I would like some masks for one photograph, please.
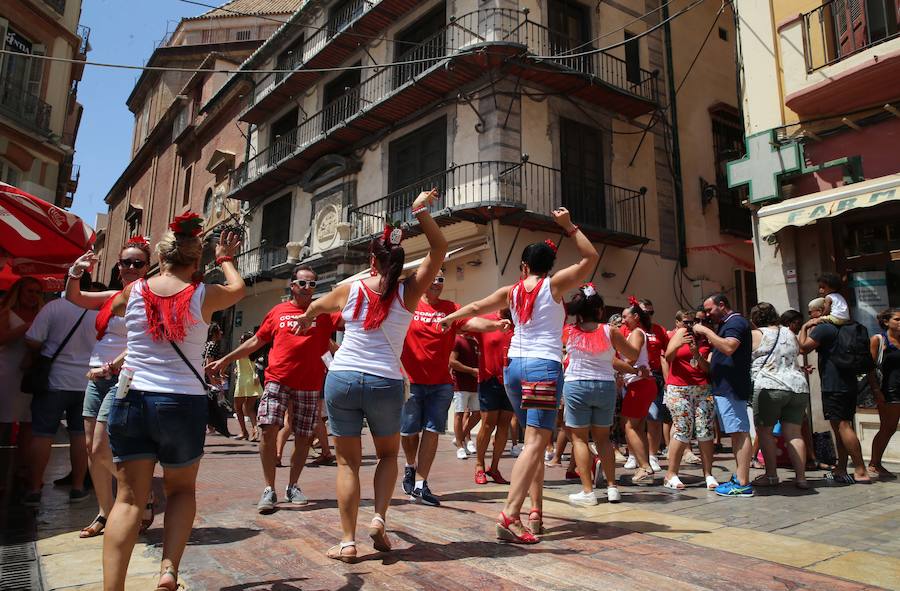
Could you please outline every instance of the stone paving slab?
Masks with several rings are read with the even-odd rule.
[[[826,487],[821,477],[813,480],[815,489],[805,496],[788,484],[753,499],[724,499],[706,491],[696,469],[686,469],[685,482],[698,485],[680,494],[656,487],[622,486],[623,502],[586,508],[569,506],[566,496],[580,486],[563,480],[561,469],[549,469],[544,515],[548,532],[541,544],[530,547],[501,544],[495,541],[493,522],[506,493],[506,486],[473,484],[474,460],[457,461],[448,437],[442,439],[430,485],[444,502],[440,509],[411,504],[400,494],[395,495],[387,522],[396,550],[386,555],[373,552],[365,530],[371,516],[372,478],[375,462],[368,440],[361,477],[362,505],[358,536],[361,562],[350,566],[327,559],[323,552],[339,539],[334,467],[306,468],[299,483],[312,502],[304,507],[282,505],[272,516],[256,515],[255,504],[263,487],[255,444],[210,437],[201,469],[198,490],[198,515],[180,575],[190,588],[233,591],[366,589],[505,590],[548,589],[817,589],[852,590],[900,587],[900,554],[889,555],[897,536],[899,483],[878,483],[870,486]],[[90,521],[96,509],[90,503],[72,507],[65,500],[65,489],[47,489],[47,506],[38,514],[39,550],[47,589],[98,589],[101,539],[77,540],[77,530]],[[135,550],[127,588],[154,588],[162,532],[160,516]],[[48,480],[65,473],[65,449],[56,450]],[[727,478],[731,471],[724,455],[717,460],[716,477]],[[288,470],[278,472],[278,494],[281,499]],[[500,468],[508,477],[513,459],[503,458]]]

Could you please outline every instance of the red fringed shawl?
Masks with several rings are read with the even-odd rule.
[[[199,284],[193,283],[177,293],[169,296],[162,296],[154,293],[149,287],[146,280],[142,280],[141,291],[144,301],[149,333],[154,341],[159,342],[165,340],[180,342],[184,340],[188,328],[199,321],[191,314],[190,307],[191,299]]]
[[[520,280],[510,291],[509,300],[511,309],[515,310],[518,321],[518,324],[527,324],[531,319],[536,298],[546,278],[541,278],[530,292],[525,288],[524,280]]]
[[[388,298],[384,299],[376,292],[368,287],[364,282],[360,281],[362,288],[358,294],[352,318],[357,320],[361,312],[364,299],[368,301],[368,307],[363,324],[363,328],[367,331],[379,328],[387,317],[390,310],[390,306],[393,298]],[[395,291],[395,297],[399,297],[398,292]]]
[[[610,343],[603,325],[598,325],[594,331],[588,332],[584,331],[576,325],[572,325],[569,329],[569,334],[567,344],[567,349],[577,349],[589,354],[594,355],[604,352],[610,347]]]
[[[122,292],[120,291],[114,294],[104,302],[99,311],[95,321],[95,326],[97,333],[96,337],[98,341],[102,339],[108,328],[109,323],[114,313],[112,309],[114,298]]]

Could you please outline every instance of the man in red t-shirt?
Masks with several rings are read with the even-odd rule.
[[[410,396],[404,404],[401,421],[401,441],[406,460],[402,487],[410,499],[434,506],[440,506],[440,500],[430,492],[427,481],[437,448],[439,435],[446,431],[449,408],[453,397],[453,382],[448,365],[458,331],[479,332],[500,330],[501,323],[474,317],[454,324],[449,331],[443,332],[440,325],[444,317],[456,311],[460,306],[452,301],[440,299],[444,284],[444,276],[441,270],[418,304],[406,336],[401,360],[410,382]]]
[[[268,343],[272,343],[265,372],[265,385],[258,412],[258,424],[261,428],[260,455],[266,486],[257,507],[260,514],[272,513],[277,502],[275,490],[276,460],[276,434],[283,426],[286,411],[290,408],[295,442],[291,463],[289,483],[286,489],[286,500],[294,504],[302,505],[308,502],[297,483],[307,457],[309,446],[320,418],[319,399],[326,372],[323,356],[334,349],[330,336],[336,329],[337,318],[327,314],[319,315],[308,332],[298,335],[291,334],[295,319],[303,314],[310,304],[317,281],[317,275],[310,267],[302,265],[295,268],[290,285],[291,299],[275,306],[266,316],[256,334],[220,360],[210,365],[210,371],[218,372],[237,359],[248,356]]]

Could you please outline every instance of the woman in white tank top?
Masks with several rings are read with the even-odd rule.
[[[624,374],[625,391],[621,411],[621,417],[630,454],[635,457],[639,465],[631,480],[634,485],[650,485],[654,483],[653,470],[649,462],[650,451],[646,429],[646,419],[650,406],[656,398],[657,391],[655,379],[644,372],[640,374]],[[636,358],[629,359],[637,368],[649,368],[648,344],[647,333],[652,325],[650,317],[632,296],[629,307],[623,309],[623,324],[628,330],[628,342],[639,352]]]
[[[342,532],[341,542],[327,551],[328,558],[355,563],[357,556],[355,533],[360,501],[354,497],[359,488],[359,471],[362,456],[361,433],[364,417],[370,430],[379,460],[374,480],[375,512],[369,530],[375,549],[383,552],[392,549],[386,533],[385,516],[397,481],[401,410],[404,400],[403,371],[400,360],[404,339],[416,305],[439,272],[447,251],[447,241],[427,210],[439,193],[434,189],[420,194],[412,204],[412,211],[428,241],[430,251],[415,274],[402,282],[400,278],[405,260],[401,229],[386,226],[383,235],[373,239],[370,246],[371,277],[339,287],[311,304],[303,316],[297,319],[296,334],[305,331],[320,314],[340,311],[345,323],[344,338],[329,368],[324,387],[329,424],[335,439],[335,450],[338,461],[337,486]]]
[[[444,318],[442,325],[446,330],[455,321],[496,311],[509,306],[516,331],[509,349],[509,364],[504,374],[506,390],[521,425],[525,425],[525,447],[514,464],[510,487],[504,508],[496,524],[497,538],[511,542],[529,544],[537,543],[542,532],[542,490],[544,478],[543,454],[552,434],[562,390],[562,332],[566,314],[563,305],[563,296],[589,277],[600,257],[588,238],[572,223],[569,212],[563,207],[552,212],[553,219],[573,241],[581,258],[579,262],[548,276],[555,262],[557,246],[550,240],[531,244],[524,249],[520,265],[521,279],[515,285],[503,287],[484,299],[467,305]],[[556,402],[550,409],[522,408],[522,385],[536,382],[553,383],[556,390]],[[530,494],[532,505],[528,515],[528,527],[519,520],[525,497]]]
[[[114,398],[118,375],[125,358],[127,333],[124,319],[112,314],[113,298],[119,291],[88,292],[80,291],[79,280],[69,279],[66,285],[66,299],[82,308],[101,311],[96,318],[97,341],[91,356],[88,384],[86,388],[83,411],[90,473],[98,505],[98,514],[91,523],[80,531],[80,538],[94,537],[103,530],[114,501],[112,482],[116,473],[107,433],[107,417]],[[122,285],[128,285],[145,277],[150,267],[150,245],[143,236],[135,236],[128,240],[120,251],[117,268]],[[70,276],[80,276],[85,271],[90,272],[97,258],[93,251],[88,251],[74,262],[70,270]],[[154,513],[151,501],[145,509],[141,527],[143,532],[152,522]]]
[[[565,403],[565,423],[572,437],[573,450],[583,490],[569,495],[570,502],[577,505],[596,505],[598,501],[593,490],[594,465],[588,443],[589,431],[598,448],[601,465],[607,481],[607,500],[614,503],[621,499],[616,483],[614,450],[609,439],[610,428],[613,423],[617,397],[616,374],[634,375],[640,373],[639,369],[617,356],[634,359],[639,352],[619,331],[599,322],[603,314],[604,302],[591,283],[582,286],[567,307],[568,314],[576,316],[576,322],[566,328],[566,349],[569,361],[565,373],[564,395]]]
[[[205,386],[202,380],[202,351],[212,313],[232,306],[244,296],[244,282],[233,261],[240,244],[238,236],[229,231],[223,233],[215,249],[216,263],[221,266],[225,276],[225,285],[204,285],[195,281],[203,249],[200,237],[204,221],[196,214],[188,213],[176,218],[156,247],[160,265],[159,275],[132,283],[113,298],[112,314],[125,317],[127,332],[127,356],[108,418],[108,432],[119,483],[116,500],[109,517],[103,541],[104,588],[123,588],[143,509],[147,502],[156,462],[162,464],[167,497],[167,514],[182,516],[179,520],[167,519],[163,539],[181,541],[163,545],[159,588],[174,591],[177,587],[177,572],[186,541],[189,537],[196,509],[195,500],[196,477],[203,451],[207,413]]]

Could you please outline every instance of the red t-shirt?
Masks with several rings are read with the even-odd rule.
[[[503,373],[506,363],[509,348],[513,335],[513,331],[505,332],[495,331],[494,332],[474,334],[479,344],[479,383],[495,378],[502,384],[503,380]],[[498,313],[482,316],[487,319],[496,321],[501,319]]]
[[[449,368],[449,358],[454,346],[457,332],[466,324],[467,320],[458,321],[446,332],[442,332],[439,324],[443,318],[459,309],[459,305],[449,300],[438,300],[433,308],[423,297],[417,306],[407,333],[401,358],[403,366],[409,377],[411,383],[425,385],[449,384],[453,382]]]
[[[319,315],[308,332],[300,335],[293,335],[290,331],[296,318],[306,311],[289,301],[275,306],[266,316],[256,335],[261,341],[273,343],[268,358],[268,365],[265,371],[266,382],[273,381],[293,390],[312,391],[321,391],[327,368],[321,358],[329,349],[329,341],[335,329],[334,315],[325,314]]]
[[[469,367],[477,368],[479,364],[479,357],[478,344],[475,340],[462,335],[457,335],[456,337],[453,351],[457,352],[457,361]],[[453,371],[454,389],[460,392],[477,392],[477,377],[469,373]]]
[[[695,367],[690,363],[693,356],[689,346],[685,343],[677,350],[675,358],[669,366],[668,376],[666,381],[667,385],[680,386],[697,386],[709,384],[709,378],[707,372],[703,371],[699,366]],[[711,350],[708,343],[702,342],[698,346],[699,353],[702,358],[707,358]]]
[[[658,324],[653,323],[650,332],[645,331],[647,337],[648,359],[651,371],[661,372],[662,368],[661,361],[668,346],[669,338],[666,330]],[[620,331],[627,337],[631,333],[627,326],[623,324]]]

